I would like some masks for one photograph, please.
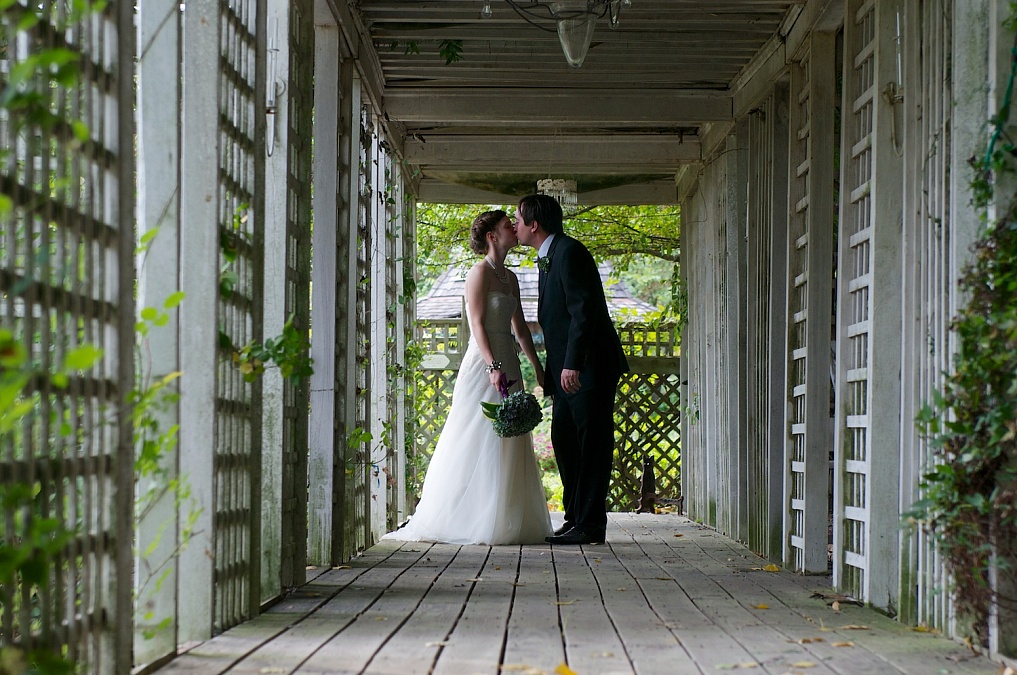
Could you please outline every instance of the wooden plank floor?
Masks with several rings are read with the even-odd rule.
[[[323,573],[260,616],[186,652],[158,671],[162,673],[372,673],[527,674],[576,672],[580,675],[616,673],[665,674],[738,672],[782,673],[1000,673],[1001,667],[948,639],[910,629],[876,612],[844,602],[835,610],[828,599],[813,596],[815,591],[829,592],[829,578],[764,571],[765,562],[734,541],[676,515],[611,514],[607,545],[580,547],[484,547],[382,542],[348,564]]]

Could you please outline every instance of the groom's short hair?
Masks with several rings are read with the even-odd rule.
[[[539,223],[544,231],[549,234],[559,234],[563,232],[563,216],[561,207],[559,202],[551,196],[539,194],[532,194],[524,197],[519,201],[518,210],[526,224],[535,221]]]

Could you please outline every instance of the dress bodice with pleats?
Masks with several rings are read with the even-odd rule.
[[[385,536],[391,539],[489,545],[542,543],[551,532],[547,503],[533,451],[531,434],[503,439],[494,433],[491,421],[484,416],[480,401],[501,401],[500,393],[491,385],[485,362],[475,340],[471,337],[456,380],[451,407],[425,476],[421,499],[412,517],[404,527]],[[511,329],[511,320],[518,302],[513,295],[492,290],[485,297],[484,326],[494,359],[502,362],[504,372],[510,380],[515,380],[511,390],[521,389],[519,362]]]

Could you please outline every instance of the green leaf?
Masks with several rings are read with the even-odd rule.
[[[180,305],[186,296],[186,293],[182,291],[176,291],[168,296],[162,305],[166,309],[172,309]]]
[[[103,351],[91,345],[83,345],[68,352],[65,358],[64,370],[69,371],[80,371],[89,369],[102,357]]]
[[[153,307],[146,307],[141,310],[140,315],[141,318],[146,321],[153,321],[158,315],[158,310]]]

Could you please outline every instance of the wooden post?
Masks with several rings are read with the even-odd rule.
[[[181,288],[180,224],[180,108],[180,41],[182,16],[178,0],[154,0],[139,5],[138,112],[138,236],[158,231],[138,260],[138,306],[162,308],[167,296]],[[144,665],[175,651],[178,641],[177,593],[178,581],[176,550],[180,542],[175,495],[166,491],[138,518],[137,531],[135,584],[137,589],[133,664]],[[146,335],[142,361],[138,365],[153,381],[182,369],[180,351],[181,325],[178,309],[171,309],[169,324]],[[162,462],[168,479],[178,478],[179,448],[166,448]],[[154,412],[163,431],[180,422],[178,406]],[[151,478],[139,478],[137,492],[140,496],[157,487]],[[162,630],[155,630],[166,618],[171,622]],[[161,585],[155,583],[155,577],[167,574]]]
[[[181,375],[180,417],[188,423],[181,426],[179,444],[181,477],[189,483],[194,501],[203,507],[194,524],[194,536],[179,558],[178,644],[211,637],[213,609],[213,516],[214,510],[212,441],[215,437],[215,391],[217,330],[218,266],[218,121],[220,13],[218,0],[189,0],[184,16],[182,76],[180,250],[187,253],[181,257],[181,288],[187,295],[180,307],[180,353]],[[181,528],[186,526],[187,513],[180,513]]]
[[[311,378],[308,473],[309,477],[307,564],[325,566],[332,562],[334,524],[335,458],[342,436],[335,428],[336,404],[336,331],[338,223],[340,192],[338,183],[339,117],[340,90],[336,61],[340,46],[339,28],[332,21],[324,0],[317,0],[315,8],[314,165],[312,283],[311,323],[312,327],[311,354],[314,364],[314,373]]]

